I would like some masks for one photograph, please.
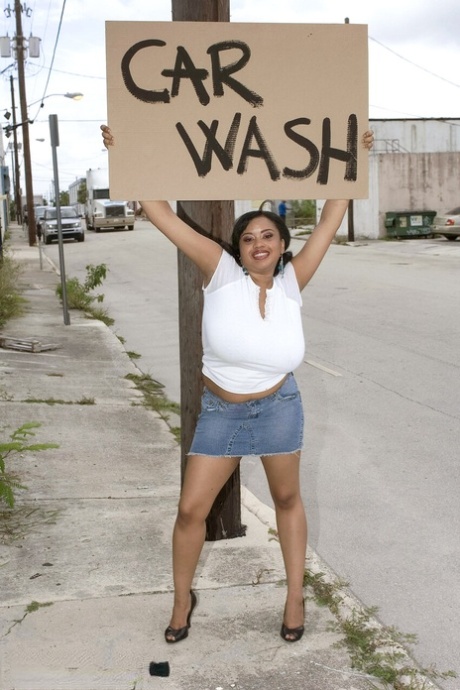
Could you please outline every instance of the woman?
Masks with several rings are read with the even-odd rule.
[[[282,638],[289,643],[300,640],[304,631],[304,609],[303,586],[307,538],[307,524],[300,491],[299,470],[303,431],[303,415],[300,396],[292,371],[303,361],[304,345],[301,318],[301,292],[315,273],[344,217],[348,200],[327,200],[318,224],[307,242],[295,256],[287,251],[290,241],[289,231],[279,216],[270,212],[257,211],[244,214],[235,224],[230,247],[224,247],[209,237],[197,233],[177,216],[166,201],[142,201],[141,206],[152,223],[197,265],[203,276],[204,305],[202,330],[203,346],[203,391],[201,411],[188,457],[173,535],[174,606],[170,623],[165,632],[166,642],[174,643],[187,638],[193,611],[197,602],[192,582],[205,538],[205,521],[217,495],[245,455],[261,456],[275,507],[278,531],[287,577],[287,594],[281,631]],[[102,124],[104,143],[107,147],[115,143],[110,129]],[[365,132],[362,145],[369,150],[373,143],[373,132]]]

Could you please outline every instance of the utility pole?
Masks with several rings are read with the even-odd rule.
[[[188,258],[179,251],[178,258],[179,301],[179,328],[181,380],[181,467],[183,475],[190,445],[200,409],[200,402],[202,389],[201,374],[202,347],[201,343],[202,277],[197,269]],[[240,473],[238,468],[218,495],[207,519],[206,539],[210,541],[241,536],[245,535],[245,528],[241,522]],[[178,215],[198,230],[202,228],[217,238],[229,239],[234,222],[234,205],[232,201],[178,201]],[[173,21],[230,21],[229,0],[172,0],[172,11]]]
[[[26,192],[29,246],[34,246],[36,243],[36,222],[35,218],[32,174],[30,148],[29,126],[26,95],[24,62],[25,44],[25,40],[22,30],[22,5],[20,0],[15,0],[16,41],[19,91],[21,110],[21,123],[23,131],[23,143],[24,169]]]
[[[347,222],[348,224],[348,241],[353,243],[355,239],[354,228],[354,204],[352,198],[348,204]],[[345,24],[349,24],[351,22],[347,16],[344,20]]]
[[[20,179],[17,133],[16,120],[16,111],[14,89],[14,83],[13,76],[10,74],[11,101],[12,107],[12,125],[13,135],[14,157],[14,195],[16,211],[16,218],[18,223],[22,225],[22,220],[23,216],[22,211],[22,205]]]

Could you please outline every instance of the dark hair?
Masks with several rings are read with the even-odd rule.
[[[285,223],[280,216],[275,213],[261,210],[261,209],[245,213],[238,218],[235,223],[233,229],[230,243],[223,239],[214,237],[211,233],[205,230],[182,209],[182,219],[197,232],[213,240],[232,256],[241,267],[241,262],[239,245],[239,241],[242,234],[252,220],[259,217],[264,217],[273,222],[277,228],[281,237],[285,243],[285,250],[289,246],[291,238],[289,231]],[[286,251],[282,254],[284,266],[292,260],[292,252]],[[279,271],[279,263],[275,267],[274,275],[276,276]]]
[[[240,266],[241,264],[239,244],[241,236],[251,221],[259,217],[263,217],[271,221],[277,228],[281,238],[285,244],[285,249],[288,249],[291,239],[290,233],[285,223],[280,216],[273,212],[260,210],[254,210],[246,213],[240,216],[236,221],[233,228],[231,239],[231,244],[228,249]],[[292,252],[286,251],[282,254],[284,265],[292,260]],[[279,270],[278,263],[274,275],[276,276]]]

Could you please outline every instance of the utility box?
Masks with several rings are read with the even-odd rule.
[[[10,37],[6,36],[8,37],[0,37],[0,57],[4,58],[8,57],[11,57],[12,53],[11,48],[11,41]]]
[[[28,41],[29,53],[29,57],[32,58],[39,58],[40,56],[40,45],[41,39],[37,37],[30,36]]]
[[[412,211],[408,212],[386,212],[385,223],[386,232],[388,237],[424,237],[431,236],[434,231],[433,225],[436,211]]]

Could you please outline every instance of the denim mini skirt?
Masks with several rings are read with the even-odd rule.
[[[201,401],[201,409],[189,455],[203,455],[219,457],[260,456],[295,453],[302,449],[304,420],[301,397],[293,374],[290,373],[281,387],[270,396],[241,403],[227,402],[210,391],[205,386]]]

